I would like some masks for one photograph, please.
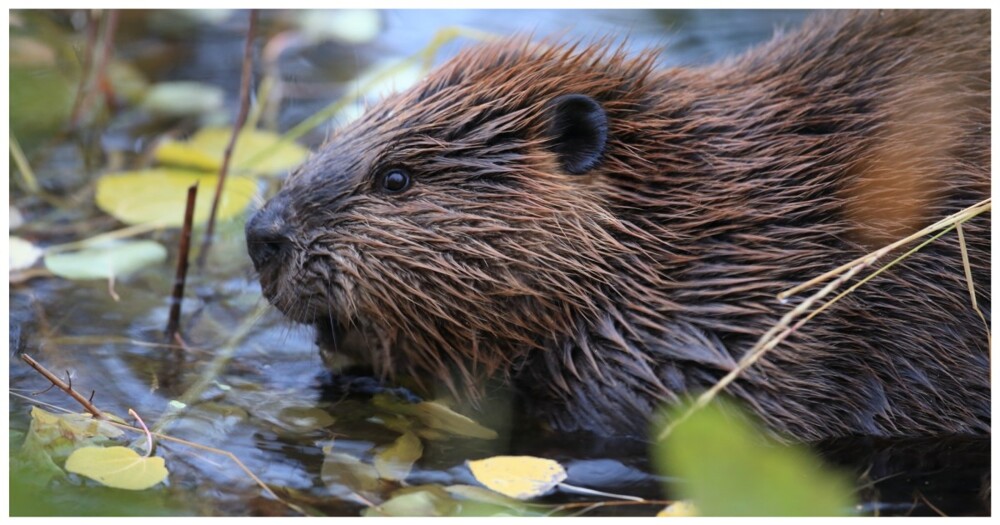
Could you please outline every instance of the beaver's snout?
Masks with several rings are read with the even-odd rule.
[[[282,207],[277,200],[273,200],[255,213],[246,224],[245,231],[248,252],[256,270],[260,272],[267,266],[277,264],[288,251],[291,244],[286,222],[283,216]]]

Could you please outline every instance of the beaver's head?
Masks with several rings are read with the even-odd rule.
[[[598,45],[579,53],[568,47],[521,44],[493,44],[464,53],[408,91],[382,101],[349,126],[339,130],[321,150],[291,175],[280,192],[252,217],[245,228],[249,250],[268,300],[294,321],[316,325],[326,337],[356,329],[363,336],[372,363],[380,372],[408,371],[419,377],[474,384],[483,375],[512,370],[531,348],[554,345],[597,316],[614,289],[622,264],[642,264],[631,253],[635,227],[616,218],[601,195],[608,178],[631,152],[626,145],[632,130],[624,116],[647,101],[642,88],[650,71],[651,55],[634,61]]]

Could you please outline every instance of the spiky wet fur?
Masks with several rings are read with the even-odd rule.
[[[989,12],[871,12],[825,15],[738,58],[704,68],[656,70],[653,51],[633,58],[607,44],[573,45],[508,41],[468,49],[415,87],[376,104],[362,118],[335,133],[330,142],[293,174],[271,204],[291,230],[294,245],[282,266],[260,270],[265,295],[288,316],[328,334],[337,327],[357,328],[367,340],[372,364],[388,377],[401,372],[475,395],[486,376],[510,378],[554,427],[642,435],[653,408],[713,385],[791,305],[778,304],[775,294],[986,197],[990,183]],[[850,434],[901,435],[990,432],[989,355],[984,327],[970,305],[956,237],[950,234],[867,284],[806,325],[741,376],[729,389],[783,436],[805,440]],[[598,167],[582,177],[562,173],[546,138],[547,102],[569,93],[584,94],[600,102],[609,119],[609,143]],[[983,215],[964,226],[980,306],[989,316],[989,219]],[[377,187],[378,173],[393,166],[409,169],[415,182],[404,194],[387,194]]]

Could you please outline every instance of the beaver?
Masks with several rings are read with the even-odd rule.
[[[554,430],[646,435],[650,416],[659,405],[685,399],[717,382],[801,297],[781,303],[776,294],[990,196],[990,17],[988,11],[870,11],[825,13],[745,53],[705,67],[656,68],[656,50],[633,55],[607,40],[592,43],[519,39],[480,44],[462,52],[407,91],[390,96],[338,130],[246,224],[247,246],[267,299],[293,321],[315,325],[323,352],[343,351],[348,332],[361,336],[364,357],[385,380],[401,373],[475,397],[491,377],[510,383]],[[958,238],[953,234],[938,239],[881,274],[793,333],[726,388],[778,434],[796,441],[851,435],[902,436],[990,432],[990,358],[986,328],[971,305]],[[985,213],[962,226],[979,306],[990,316],[989,219]]]

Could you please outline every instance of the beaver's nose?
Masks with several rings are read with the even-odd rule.
[[[245,231],[248,252],[257,271],[270,264],[275,264],[290,247],[290,240],[284,220],[278,214],[275,206],[265,206],[254,214],[246,224]]]

